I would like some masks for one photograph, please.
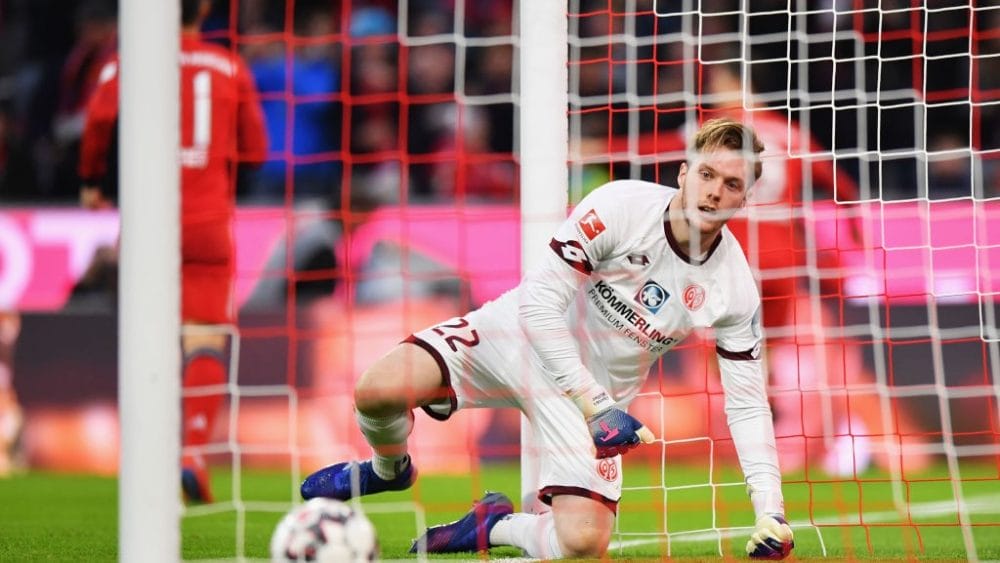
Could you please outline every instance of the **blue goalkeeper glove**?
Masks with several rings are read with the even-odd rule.
[[[769,515],[766,514],[757,519],[755,529],[745,549],[750,558],[759,559],[780,560],[788,556],[794,547],[793,532],[782,515],[773,514]]]
[[[613,400],[605,390],[596,385],[571,398],[584,415],[596,449],[597,459],[612,457],[619,454],[623,454],[642,443],[651,443],[656,439],[651,431],[638,420],[616,406]]]

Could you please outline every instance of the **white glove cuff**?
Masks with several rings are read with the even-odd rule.
[[[595,414],[608,409],[615,405],[615,401],[605,389],[598,384],[594,383],[571,397],[574,402],[583,414],[585,418],[589,418]]]

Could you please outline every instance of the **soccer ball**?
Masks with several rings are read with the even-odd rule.
[[[320,563],[376,561],[379,551],[375,528],[365,515],[344,502],[325,498],[314,498],[290,510],[278,524],[271,538],[270,546],[271,560],[275,563],[308,561]]]

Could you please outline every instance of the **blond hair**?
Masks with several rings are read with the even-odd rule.
[[[705,122],[695,134],[691,144],[696,152],[703,152],[718,149],[728,149],[736,151],[743,151],[747,148],[752,148],[752,158],[747,158],[753,162],[755,179],[760,177],[762,168],[760,155],[764,149],[764,145],[751,127],[730,118],[715,118]]]

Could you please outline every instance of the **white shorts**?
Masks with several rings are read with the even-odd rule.
[[[540,463],[539,499],[550,505],[552,495],[571,494],[600,500],[615,512],[621,495],[621,456],[600,460],[596,459],[592,438],[580,412],[545,373],[520,329],[514,305],[508,295],[462,317],[457,317],[415,333],[406,340],[423,348],[435,358],[443,374],[444,384],[449,390],[449,397],[424,409],[430,416],[442,420],[448,418],[454,410],[463,408],[518,407],[530,421]]]

